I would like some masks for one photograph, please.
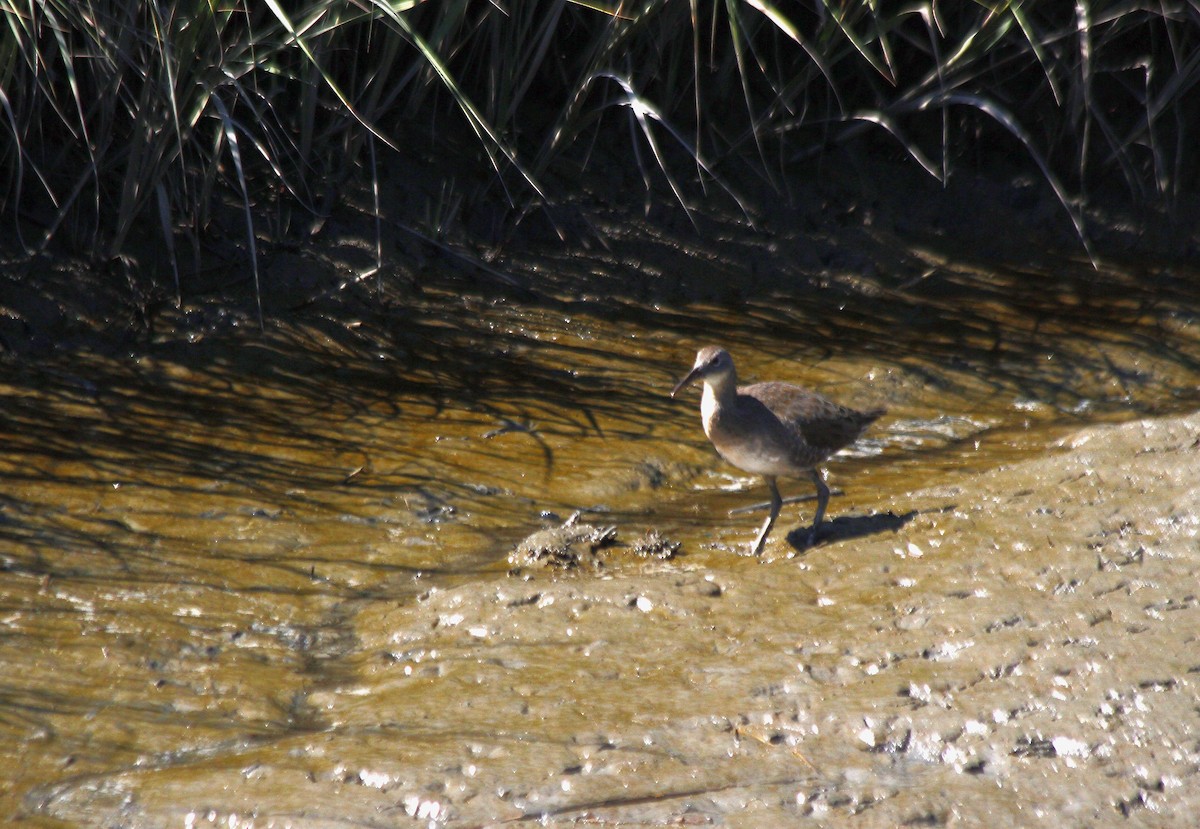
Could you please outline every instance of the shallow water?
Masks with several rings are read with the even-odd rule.
[[[850,579],[857,540],[887,538],[910,522],[930,535],[893,543],[921,560],[923,590],[973,593],[961,559],[933,557],[937,511],[967,509],[951,496],[914,506],[909,494],[930,486],[952,489],[991,470],[1045,455],[1055,440],[1085,425],[1194,408],[1198,327],[1177,284],[1151,292],[1134,274],[1090,274],[1078,265],[1038,302],[1011,303],[1006,285],[1033,275],[960,268],[909,286],[834,286],[802,296],[769,287],[723,302],[693,299],[686,283],[591,298],[564,282],[529,302],[461,286],[390,298],[352,320],[326,317],[255,332],[158,342],[125,359],[76,353],[34,365],[4,364],[0,496],[0,765],[12,770],[0,792],[4,812],[71,824],[361,825],[586,815],[588,806],[626,809],[612,820],[664,820],[682,800],[702,792],[712,815],[751,812],[773,786],[820,818],[824,793],[843,785],[859,810],[872,803],[871,789],[920,789],[930,769],[861,752],[853,765],[802,739],[821,732],[821,718],[896,696],[887,675],[891,652],[912,645],[904,630],[879,633],[893,587]],[[762,486],[717,459],[699,428],[697,392],[668,397],[699,344],[726,344],[744,380],[783,379],[808,385],[850,405],[888,405],[889,412],[856,447],[830,463],[832,539],[802,555],[787,534],[808,524],[812,503],[785,507],[763,563],[738,554],[753,537],[761,514],[726,514],[764,499]],[[653,527],[683,546],[673,561],[642,561],[618,546],[602,573],[508,575],[507,554],[521,538],[578,510],[592,523],[616,525],[625,545]],[[773,699],[787,700],[798,659],[808,680],[837,694],[768,715]],[[852,655],[837,644],[848,630],[882,638]],[[994,826],[1017,820],[1021,810],[997,797]],[[945,657],[977,645],[947,632]],[[728,762],[695,768],[718,741]],[[871,741],[892,739],[878,723],[865,723]],[[808,494],[804,482],[788,482],[784,494]],[[635,784],[651,775],[671,792]],[[738,661],[753,644],[754,666]]]

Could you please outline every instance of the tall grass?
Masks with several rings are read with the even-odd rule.
[[[1084,238],[1083,209],[1092,190],[1115,179],[1133,199],[1168,205],[1196,184],[1200,113],[1200,4],[1197,0],[949,3],[620,0],[227,0],[0,0],[0,219],[28,251],[58,241],[109,259],[125,251],[132,235],[153,227],[180,283],[179,241],[198,256],[214,226],[236,208],[254,267],[256,239],[282,237],[298,215],[326,215],[349,178],[376,176],[376,165],[410,157],[415,133],[460,133],[513,216],[561,196],[541,183],[567,156],[581,157],[596,139],[627,135],[627,163],[670,184],[686,207],[693,185],[719,181],[726,158],[750,158],[771,181],[796,173],[814,153],[869,130],[892,136],[896,147],[934,176],[943,179],[961,165],[999,153],[1025,160],[1053,187]],[[435,158],[447,182],[468,180],[461,151]]]

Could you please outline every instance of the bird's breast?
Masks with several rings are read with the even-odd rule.
[[[766,475],[798,474],[799,469],[795,462],[794,442],[788,431],[773,414],[755,401],[735,401],[734,405],[720,405],[717,397],[706,390],[701,402],[701,414],[705,433],[721,456],[728,462],[744,471]]]

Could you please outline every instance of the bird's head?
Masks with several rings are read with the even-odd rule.
[[[717,346],[706,346],[699,351],[691,371],[680,381],[672,391],[671,396],[675,397],[678,392],[696,380],[701,380],[712,385],[719,385],[734,376],[734,368],[732,358],[726,350]]]

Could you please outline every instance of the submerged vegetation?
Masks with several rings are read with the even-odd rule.
[[[877,133],[935,178],[998,152],[1029,165],[1051,185],[1079,228],[1092,189],[1115,180],[1133,201],[1167,208],[1196,185],[1200,113],[1200,7],[1196,0],[1141,2],[872,3],[644,0],[640,3],[545,0],[518,2],[383,0],[133,0],[0,0],[0,220],[27,252],[55,241],[106,260],[122,256],[139,232],[170,255],[178,291],[182,250],[199,254],[214,231],[241,237],[254,257],[255,238],[277,239],[327,215],[349,182],[377,181],[383,165],[421,164],[444,183],[424,217],[409,217],[413,229],[435,232],[463,198],[496,198],[511,222],[562,195],[551,174],[569,159],[578,165],[602,139],[653,185],[667,183],[685,208],[700,184],[736,191],[726,166],[735,158],[772,184],[833,144]]]

